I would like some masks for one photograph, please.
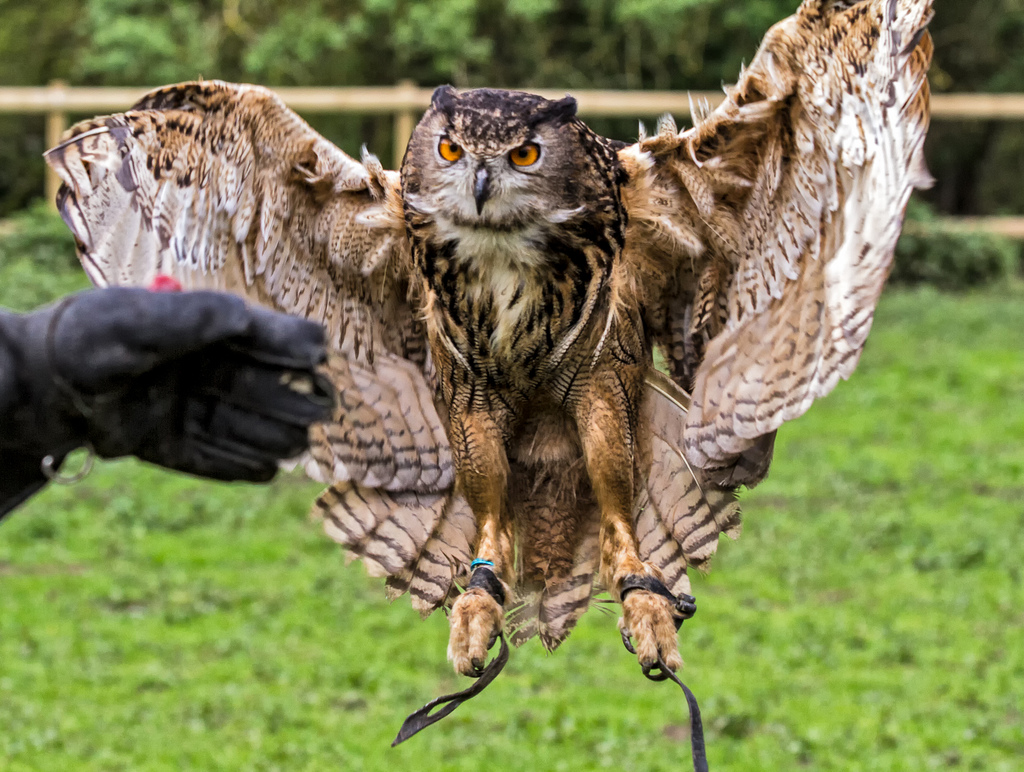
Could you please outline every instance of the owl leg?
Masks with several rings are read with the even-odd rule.
[[[502,579],[512,568],[512,526],[505,503],[508,472],[501,418],[493,413],[473,412],[452,420],[453,449],[459,485],[477,519],[478,537],[472,578],[466,591],[456,598],[451,609],[448,657],[457,672],[464,675],[479,676],[486,661],[487,653],[501,631],[504,619],[503,606],[506,594]]]
[[[639,662],[646,670],[654,667],[660,658],[671,671],[681,667],[673,603],[661,594],[638,588],[623,594],[624,585],[635,584],[638,577],[654,577],[660,582],[663,578],[658,568],[641,560],[633,523],[632,512],[635,495],[634,431],[631,425],[629,404],[639,404],[639,398],[630,401],[628,372],[620,372],[603,378],[595,374],[594,381],[577,409],[577,419],[589,476],[601,513],[600,538],[602,582],[622,604],[623,616],[619,623],[622,636],[633,638]]]

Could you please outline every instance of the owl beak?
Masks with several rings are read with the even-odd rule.
[[[478,216],[482,213],[483,206],[489,198],[490,190],[490,179],[488,170],[486,166],[480,166],[476,172],[474,187],[474,197]]]

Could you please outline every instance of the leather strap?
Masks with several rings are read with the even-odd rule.
[[[688,706],[690,721],[691,753],[694,772],[709,772],[701,714],[696,698],[690,689],[681,681],[677,675],[666,666],[659,655],[658,667],[660,671],[660,677],[654,678],[645,673],[650,680],[672,680],[683,690]]]
[[[408,716],[392,744],[392,748],[407,740],[419,732],[449,715],[463,703],[479,694],[498,676],[505,666],[509,657],[509,649],[504,635],[499,633],[500,647],[499,653],[486,667],[473,677],[478,680],[467,689],[435,699]],[[472,573],[467,589],[479,588],[488,593],[500,606],[504,606],[506,595],[502,584],[494,572],[492,567],[486,564],[477,564]],[[441,708],[432,713],[435,708]]]
[[[392,748],[407,740],[419,732],[447,716],[463,703],[482,692],[502,671],[509,659],[509,647],[503,634],[499,634],[500,648],[498,655],[484,669],[477,680],[468,688],[459,692],[437,698],[408,716],[392,744]],[[434,709],[440,707],[437,712],[431,713]]]
[[[688,706],[690,721],[691,751],[694,772],[709,772],[702,720],[697,700],[692,692],[666,664],[659,652],[657,665],[643,667],[643,675],[651,681],[658,682],[668,680],[675,682],[683,690]],[[669,600],[673,606],[673,615],[677,631],[686,619],[692,618],[696,611],[695,597],[688,595],[676,596],[657,578],[647,575],[630,575],[623,580],[620,589],[620,600],[624,600],[629,593],[636,590],[652,592]],[[624,633],[622,638],[625,648],[632,654],[637,654],[628,637]]]
[[[500,606],[504,607],[506,596],[503,586],[491,567],[484,565],[478,565],[473,571],[470,581],[467,586],[467,590],[477,588],[482,589],[490,595]]]
[[[693,596],[685,594],[677,597],[656,577],[648,575],[630,575],[623,579],[620,589],[620,603],[631,592],[635,590],[642,590],[654,593],[668,599],[673,605],[673,614],[677,631],[684,621],[693,617],[696,611],[696,600]]]

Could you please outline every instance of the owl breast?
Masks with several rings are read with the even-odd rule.
[[[515,358],[512,343],[517,340],[516,332],[529,324],[531,316],[538,316],[538,301],[545,293],[543,276],[547,273],[544,268],[547,257],[543,247],[546,241],[540,227],[536,225],[506,232],[457,225],[440,222],[438,231],[455,245],[453,263],[467,278],[465,289],[466,305],[480,309],[489,309],[477,331],[481,341],[486,342],[490,356],[501,366],[508,367]],[[557,292],[557,288],[549,287],[547,293]],[[535,323],[546,321],[537,317]]]
[[[453,355],[454,361],[470,375],[495,385],[512,387],[525,395],[538,385],[574,351],[574,343],[590,322],[611,265],[611,255],[584,240],[571,236],[573,229],[551,229],[540,223],[506,231],[459,225],[436,221],[433,238],[424,243],[417,263],[421,265],[425,284],[435,301],[431,304],[433,337]]]

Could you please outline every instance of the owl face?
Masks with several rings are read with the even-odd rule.
[[[570,97],[554,101],[526,93],[486,89],[458,93],[448,85],[435,90],[431,107],[413,133],[402,174],[407,179],[406,198],[418,210],[463,226],[509,231],[526,227],[542,218],[551,222],[564,222],[580,205],[581,191],[573,183],[584,155],[575,132],[566,127],[576,123],[576,101]]]

